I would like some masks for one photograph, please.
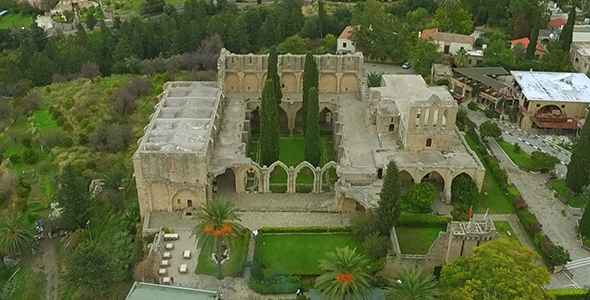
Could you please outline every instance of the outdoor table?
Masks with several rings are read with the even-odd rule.
[[[165,249],[168,250],[173,250],[174,248],[174,244],[168,243],[170,244],[166,244]]]
[[[160,268],[158,273],[160,274],[158,275],[166,275],[167,273],[167,269],[163,268]]]
[[[171,253],[169,252],[164,252],[163,254],[163,258],[166,259],[170,259],[171,257]]]
[[[170,265],[170,261],[168,260],[162,260],[160,265],[164,267],[164,266],[168,266]]]
[[[171,283],[170,277],[164,277],[162,281],[162,283],[166,284],[170,284],[170,281]]]
[[[186,259],[190,259],[191,257],[191,251],[189,250],[185,250],[183,254],[183,257]]]
[[[179,272],[182,273],[186,273],[188,272],[187,265],[188,264],[181,264],[179,268]]]

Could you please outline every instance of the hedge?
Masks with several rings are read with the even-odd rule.
[[[259,229],[259,233],[317,233],[338,232],[351,232],[352,228],[350,226],[340,227],[318,226],[311,226],[309,227],[263,227]]]
[[[244,274],[245,269],[244,265],[247,260],[248,256],[248,252],[250,237],[250,231],[251,230],[247,229],[245,230],[244,231],[244,235],[241,246],[241,250],[240,253],[242,253],[246,256],[243,258],[243,262],[239,272],[241,278]]]
[[[295,293],[302,284],[300,277],[296,276],[278,276],[270,281],[258,280],[253,277],[249,280],[249,285],[251,289],[258,293],[263,294],[286,294]]]
[[[589,294],[589,290],[585,289],[551,289],[546,291],[555,296],[556,296],[556,300],[559,300],[564,299],[562,300],[571,299],[587,299],[583,296],[587,296]]]
[[[534,234],[531,230],[531,225],[536,224],[534,223],[539,223],[535,215],[529,211],[527,210],[522,211],[517,213],[524,230],[532,237]]]
[[[451,220],[452,219],[443,216],[429,215],[404,214],[402,214],[399,218],[396,224],[396,227],[446,227]]]

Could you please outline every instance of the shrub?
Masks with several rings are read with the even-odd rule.
[[[520,192],[514,187],[511,186],[506,189],[506,191],[507,195],[510,200],[514,202],[514,199],[521,196]]]
[[[37,152],[32,149],[25,149],[23,152],[23,156],[22,156],[24,164],[25,163],[31,165],[31,164],[35,164],[38,160],[39,158]]]
[[[168,227],[163,227],[162,230],[164,233],[170,233],[170,231]]]
[[[57,126],[61,126],[59,127],[63,126],[64,122],[65,124],[65,119],[63,117],[59,117],[56,121]]]
[[[529,206],[528,205],[524,199],[520,196],[514,198],[513,203],[517,211],[518,212],[527,210]]]
[[[65,148],[69,148],[73,146],[73,142],[72,138],[68,137],[64,138],[61,142],[62,146]]]
[[[381,72],[370,72],[366,74],[368,87],[378,87],[381,85],[381,81],[383,73]]]
[[[41,145],[45,147],[50,149],[57,146],[61,144],[63,137],[64,136],[62,131],[56,128],[52,128],[41,133],[39,137],[39,141]]]
[[[32,141],[30,137],[28,136],[24,136],[26,137],[23,137],[21,141],[22,145],[26,148],[31,148],[32,144]]]
[[[574,299],[575,296],[576,298],[575,299],[583,299],[579,297],[582,296],[589,295],[589,290],[585,289],[548,289],[547,292],[555,296],[557,300],[562,300],[560,299],[569,300]]]
[[[558,158],[547,153],[540,151],[535,151],[531,153],[531,161],[535,167],[536,168],[542,172],[546,172],[555,169],[555,165],[559,163],[560,161]]]
[[[452,216],[454,221],[464,221],[462,222],[468,221],[468,212],[469,208],[467,206],[463,205],[455,205],[452,210],[451,212],[451,216]]]
[[[491,109],[486,109],[484,112],[485,116],[488,118],[494,118],[494,111],[490,110]]]
[[[73,129],[72,125],[68,122],[66,122],[68,121],[64,122],[63,127],[62,125],[63,130],[67,132],[71,132]]]
[[[472,102],[468,103],[468,108],[471,110],[477,111],[478,110],[478,106],[475,102]]]
[[[20,163],[21,161],[21,156],[17,154],[14,154],[9,157],[10,161],[14,164]]]
[[[80,145],[84,145],[88,144],[88,136],[86,134],[80,133],[82,134],[79,134],[78,138],[78,142]]]
[[[265,281],[272,281],[272,280],[276,275],[275,271],[270,268],[268,268],[263,271],[263,277]]]
[[[61,111],[58,111],[60,110],[54,108],[52,112],[51,113],[53,119],[55,120],[59,119],[62,115]]]
[[[29,196],[30,192],[30,188],[27,188],[22,186],[18,186],[16,190],[17,192],[17,196],[20,198],[27,198]]]
[[[391,247],[391,241],[388,236],[380,236],[378,232],[374,232],[366,237],[363,242],[362,245],[369,257],[373,259],[373,260],[377,260],[386,256],[388,252]]]
[[[563,248],[562,246],[558,245],[551,245],[548,250],[547,252],[548,256],[550,259],[552,264],[557,266],[564,265],[571,260],[569,251]]]
[[[514,146],[514,152],[516,153],[520,153],[522,150],[521,146],[516,141],[513,146]]]
[[[534,234],[531,229],[533,229],[531,227],[532,225],[537,223],[538,225],[538,221],[535,215],[535,214],[532,213],[526,210],[525,211],[521,211],[517,213],[517,217],[518,216],[523,227],[532,237]]]
[[[375,232],[380,232],[381,228],[379,220],[376,213],[372,211],[367,211],[367,212],[353,217],[351,220],[351,228],[353,233],[359,240],[363,240],[366,237]]]
[[[396,226],[401,227],[414,227],[418,228],[423,227],[446,227],[450,220],[449,218],[442,216],[427,215],[407,214],[402,214],[398,220]]]
[[[276,276],[272,281],[258,280],[253,277],[249,282],[249,286],[256,292],[262,294],[282,294],[295,293],[302,284],[300,277],[296,276]]]
[[[411,186],[406,193],[402,198],[402,211],[414,213],[425,213],[430,211],[430,207],[438,195],[436,188],[431,183],[427,182],[417,183]]]
[[[487,137],[498,138],[501,136],[502,132],[497,123],[491,120],[488,120],[480,125],[479,129],[482,137]]]
[[[90,138],[90,142],[97,151],[115,153],[123,150],[127,148],[128,144],[132,141],[133,135],[130,128],[125,126],[100,126],[94,130]]]

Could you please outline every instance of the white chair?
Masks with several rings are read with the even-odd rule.
[[[191,251],[189,250],[185,250],[183,253],[183,258],[188,259],[192,258],[191,257]]]
[[[179,272],[182,273],[186,273],[188,272],[187,268],[187,264],[181,264],[179,268]]]

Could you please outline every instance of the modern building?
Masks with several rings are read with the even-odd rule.
[[[440,45],[439,51],[445,54],[454,54],[460,49],[464,49],[468,51],[473,49],[473,44],[476,39],[472,36],[453,33],[443,32],[439,32],[437,28],[425,30],[420,33],[420,37],[423,39],[427,39],[430,38],[435,41]]]
[[[131,288],[125,300],[161,300],[165,299],[184,300],[219,300],[219,294],[218,292],[188,288],[173,286],[145,283],[139,282],[135,282]]]
[[[551,129],[564,129],[575,130],[583,125],[590,101],[590,81],[586,75],[581,73],[514,71],[510,71],[514,78],[513,95],[518,100],[520,112],[518,120],[521,128],[527,130],[533,127]]]
[[[456,93],[455,98],[458,100],[470,100],[484,105],[488,108],[494,110],[500,113],[501,103],[511,104],[514,98],[512,94],[511,87],[512,77],[508,71],[500,67],[483,67],[479,68],[457,68],[453,69],[456,74],[451,83],[451,90]]]
[[[590,42],[576,42],[571,44],[571,51],[570,53],[572,66],[575,71],[586,74],[590,74]]]
[[[319,120],[321,127],[332,133],[333,159],[317,168],[304,161],[295,166],[276,161],[269,165],[261,165],[251,155],[251,138],[259,123],[260,96],[266,73],[268,57],[264,55],[235,55],[224,49],[218,59],[218,82],[173,82],[167,83],[133,158],[141,215],[147,218],[154,211],[180,211],[189,214],[194,208],[218,195],[223,195],[229,198],[265,198],[289,197],[295,201],[306,196],[299,189],[297,177],[301,170],[313,177],[309,192],[323,195],[322,211],[346,212],[377,208],[383,178],[388,163],[393,160],[399,166],[401,183],[407,188],[415,182],[431,182],[437,189],[441,200],[450,204],[452,182],[459,175],[469,175],[481,189],[485,172],[484,167],[454,125],[458,106],[445,86],[429,87],[420,75],[383,75],[381,87],[366,89],[362,54],[315,56],[319,71]],[[282,130],[288,134],[300,132],[302,128],[302,79],[305,55],[283,55],[278,58],[279,74],[283,88],[283,99],[280,105],[279,115]],[[277,196],[276,183],[271,183],[276,171],[286,173],[284,181],[284,196]]]
[[[337,43],[337,53],[335,53],[340,55],[345,54],[352,54],[356,52],[356,49],[351,39],[351,35],[354,28],[358,28],[361,26],[347,26],[338,38]]]
[[[511,40],[510,43],[512,44],[512,48],[516,47],[520,43],[524,49],[527,49],[530,42],[529,38],[525,38],[515,40]],[[535,55],[535,59],[540,59],[540,57],[546,54],[546,52],[543,48],[538,42],[536,45]]]

